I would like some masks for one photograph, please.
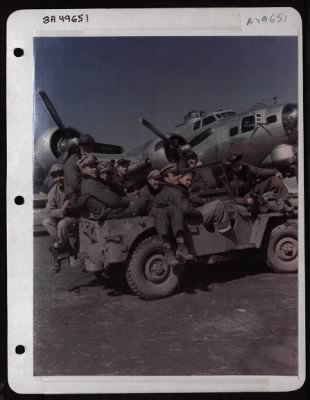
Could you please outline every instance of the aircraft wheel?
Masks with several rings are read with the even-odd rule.
[[[270,268],[276,272],[283,273],[290,273],[298,271],[298,235],[297,224],[290,224],[286,223],[278,226],[274,228],[271,232],[267,249],[267,264]]]
[[[180,284],[184,269],[182,265],[170,266],[167,263],[165,259],[165,250],[162,245],[162,243],[158,237],[153,236],[142,241],[137,247],[131,257],[127,270],[126,277],[129,287],[141,298],[147,300],[163,298],[173,294]]]

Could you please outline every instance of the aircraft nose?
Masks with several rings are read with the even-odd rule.
[[[298,135],[298,108],[297,104],[289,103],[291,104],[287,104],[283,107],[282,114],[282,119],[283,127],[289,139],[290,143],[297,143]]]

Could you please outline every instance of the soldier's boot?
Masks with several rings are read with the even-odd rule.
[[[170,244],[171,243],[164,243],[165,250],[165,254],[164,256],[166,261],[168,265],[172,267],[178,265],[179,263],[176,258],[174,254],[173,250]]]
[[[60,272],[61,270],[61,257],[56,249],[52,246],[50,246],[49,249],[51,252],[53,256],[53,261],[51,266],[49,270],[51,274],[52,273],[55,274]]]
[[[50,268],[50,273],[55,274],[59,273],[61,270],[61,260],[60,256],[54,256],[54,258],[52,266]]]
[[[190,261],[194,260],[194,256],[191,254],[190,253],[186,245],[185,245],[183,237],[177,237],[176,239],[177,243],[176,258],[185,261]]]

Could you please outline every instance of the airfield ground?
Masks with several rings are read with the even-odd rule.
[[[49,240],[46,236],[34,238],[35,269],[34,274],[34,375],[223,375],[297,375],[297,274],[273,274],[260,263],[255,264],[251,258],[241,263],[226,263],[196,268],[191,271],[181,292],[169,298],[155,301],[143,301],[131,293],[124,283],[116,282],[111,285],[98,284],[92,275],[69,267],[65,260],[61,273],[54,275],[49,273],[51,257],[47,249]]]

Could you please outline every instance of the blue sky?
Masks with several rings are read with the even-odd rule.
[[[99,141],[123,145],[127,151],[154,137],[148,130],[139,124],[138,117],[144,117],[160,129],[167,132],[183,120],[184,115],[192,109],[211,111],[220,108],[229,108],[238,112],[248,109],[257,102],[272,103],[272,97],[277,95],[279,103],[298,101],[297,84],[297,37],[93,37],[83,38],[75,37],[51,38],[43,37],[34,39],[35,60],[35,137],[53,124],[36,92],[39,87],[46,91],[54,104],[65,124],[91,134]]]

